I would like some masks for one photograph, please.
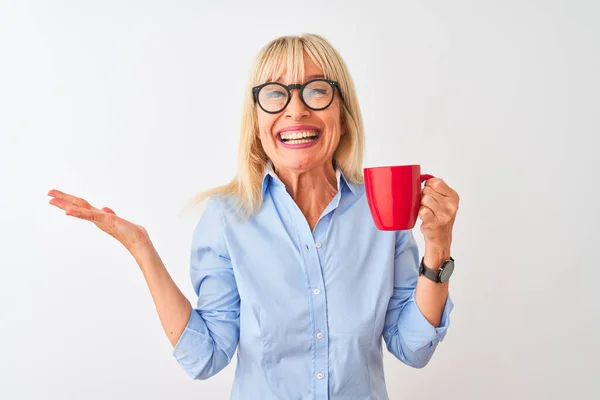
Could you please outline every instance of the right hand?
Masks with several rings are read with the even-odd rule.
[[[130,222],[117,216],[114,211],[107,207],[102,208],[101,210],[92,206],[85,200],[53,189],[48,192],[48,195],[53,197],[48,203],[64,210],[66,214],[75,217],[93,222],[98,228],[107,233],[119,241],[132,253],[137,249],[149,243],[150,239],[146,229],[139,225]]]

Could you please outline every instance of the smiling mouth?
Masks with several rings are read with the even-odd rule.
[[[277,134],[277,138],[282,142],[288,144],[300,144],[309,143],[317,140],[320,135],[320,132],[316,130],[312,130],[308,131],[284,132]]]

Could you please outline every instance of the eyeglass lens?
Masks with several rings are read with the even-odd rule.
[[[326,108],[331,102],[333,97],[333,88],[327,81],[313,81],[303,88],[301,95],[308,107],[314,109],[318,110]],[[262,108],[270,112],[277,112],[283,110],[288,102],[288,92],[282,85],[276,84],[270,84],[265,86],[259,91],[258,100]]]

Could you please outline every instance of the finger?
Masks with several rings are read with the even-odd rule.
[[[445,197],[452,196],[454,192],[446,183],[443,179],[439,178],[431,178],[426,181],[425,187],[428,187],[434,191]]]
[[[431,195],[442,201],[447,197],[442,194],[437,192],[432,188],[429,186],[425,186],[422,191],[422,195],[425,194]]]
[[[432,192],[425,194],[424,192],[421,197],[421,203],[433,210],[436,215],[438,214],[437,210],[443,209],[445,203],[445,199],[447,199],[442,196]]]
[[[84,199],[67,194],[58,190],[52,190],[48,192],[48,196],[49,195],[66,202],[82,208],[92,208],[92,206]]]
[[[56,198],[52,198],[49,202],[50,204],[55,206],[63,210],[66,210],[67,207],[72,207],[74,206],[70,203],[68,203],[63,200]]]
[[[114,215],[116,215],[116,213],[111,209],[107,207],[103,207],[102,210],[106,212],[110,213]]]
[[[426,195],[431,197],[436,200],[439,205],[442,209],[451,211],[458,208],[458,199],[452,196],[445,196],[433,191],[434,190],[427,188],[429,189],[422,192],[422,197]]]
[[[434,198],[438,202],[441,207],[441,213],[446,214],[451,216],[455,216],[458,210],[458,206],[459,200],[457,192],[452,196],[444,196],[434,191],[430,188],[424,188],[422,192],[422,198],[426,195]],[[440,216],[440,212],[436,209],[431,207],[439,219]]]
[[[439,203],[434,199],[430,196],[425,196],[420,205],[427,207],[433,214],[436,220],[437,221],[441,221],[445,219],[446,211],[443,205]]]
[[[419,218],[426,224],[433,222],[435,219],[435,215],[431,209],[429,207],[425,206],[421,206],[418,213]]]
[[[90,221],[96,223],[101,223],[106,222],[107,214],[94,209],[90,209],[78,208],[67,207],[65,210],[66,215],[71,216]]]

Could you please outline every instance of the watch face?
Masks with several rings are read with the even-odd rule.
[[[448,281],[452,274],[454,269],[454,262],[451,260],[447,260],[444,264],[439,278],[441,283]]]

